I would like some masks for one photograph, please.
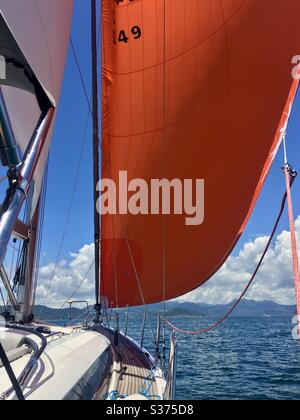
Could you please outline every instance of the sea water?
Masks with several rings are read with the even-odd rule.
[[[222,326],[213,332],[200,336],[188,336],[177,334],[178,348],[178,361],[176,399],[181,400],[300,400],[300,343],[292,338],[293,323],[291,318],[262,317],[258,318],[246,317],[248,318],[231,318]],[[184,329],[196,330],[210,325],[216,320],[204,317],[181,317],[172,319],[173,323]],[[150,316],[152,335],[148,323],[145,330],[144,345],[151,353],[155,354],[154,338],[157,318]],[[142,334],[142,319],[135,317],[129,317],[128,334],[140,343]],[[124,317],[121,317],[121,328],[125,330]],[[115,323],[111,319],[111,327]],[[171,337],[168,331],[167,338]]]
[[[205,400],[209,399],[214,400],[261,400],[282,399],[296,400],[300,399],[300,344],[292,338],[293,327],[291,318],[232,318],[216,331],[200,336],[186,336],[178,334],[178,366],[176,399]],[[191,330],[197,330],[213,323],[214,319],[192,317],[186,318],[172,318],[173,322],[183,328]],[[140,335],[141,323],[136,320],[130,320],[130,333],[138,339]],[[148,330],[146,344],[153,352],[152,337]]]

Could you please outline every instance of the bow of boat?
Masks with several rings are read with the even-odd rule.
[[[89,330],[83,327],[64,327],[36,325],[22,327],[11,325],[1,329],[0,334],[0,341],[13,373],[19,384],[23,395],[26,400],[69,400],[156,399],[164,399],[165,383],[162,372],[158,367],[156,362],[147,351],[129,338],[119,333],[119,344],[115,344],[115,333],[102,325]],[[0,398],[4,400],[11,400],[18,399],[16,390],[13,386],[4,361],[0,362]]]

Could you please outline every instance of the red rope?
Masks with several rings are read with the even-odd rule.
[[[291,237],[291,244],[293,264],[294,277],[296,294],[297,314],[298,318],[299,336],[300,339],[300,280],[299,265],[299,261],[297,247],[297,242],[295,229],[293,207],[291,189],[290,182],[289,182],[291,174],[291,167],[288,165],[286,165],[284,170],[286,182],[288,207],[290,227]]]
[[[222,325],[231,315],[242,301],[255,279],[258,272],[266,256],[271,244],[273,240],[284,211],[286,202],[288,197],[291,196],[291,188],[295,180],[295,176],[290,176],[288,171],[287,182],[287,189],[282,200],[281,208],[274,227],[265,249],[253,274],[246,287],[243,292],[238,299],[227,313],[220,320],[209,327],[198,331],[188,331],[178,328],[166,319],[164,320],[166,324],[172,328],[174,332],[176,332],[188,335],[199,335],[207,333],[212,331]],[[298,283],[299,302],[299,316],[300,314],[300,279]],[[299,265],[298,267],[298,280],[299,278]],[[293,225],[294,227],[293,217],[292,219]],[[296,235],[295,238],[295,245],[296,243]],[[294,232],[295,235],[295,229]],[[297,253],[297,247],[296,250]]]

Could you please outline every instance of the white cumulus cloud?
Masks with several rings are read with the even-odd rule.
[[[76,253],[70,253],[70,260],[61,260],[55,268],[55,264],[51,263],[41,268],[39,274],[39,279],[36,297],[36,304],[42,304],[46,295],[47,297],[46,304],[53,307],[60,306],[60,304],[71,297],[77,300],[88,300],[92,302],[92,299],[94,295],[94,271],[92,268],[87,276],[87,274],[94,260],[94,244],[84,246]],[[77,293],[73,296],[74,291],[81,285],[81,286]],[[50,281],[52,286],[49,288]],[[82,284],[82,282],[85,277],[86,278]]]
[[[261,236],[244,244],[242,249],[237,256],[231,256],[224,265],[207,284],[179,299],[180,301],[201,302],[213,304],[228,303],[237,298],[249,280],[259,260],[268,240],[268,237]],[[295,298],[291,251],[290,232],[282,231],[276,238],[267,255],[265,261],[258,274],[255,282],[248,293],[247,298],[259,301],[270,300],[283,304],[295,304]],[[85,245],[76,253],[70,254],[70,259],[60,261],[56,268],[46,304],[50,306],[58,306],[64,301],[69,298],[82,282],[94,259],[94,245]],[[37,291],[37,303],[42,303],[47,291],[49,282],[53,275],[54,263],[51,263],[41,268],[39,276],[39,283]],[[92,269],[74,298],[88,300],[92,303],[94,299],[94,273]],[[299,242],[300,242],[300,215],[296,221],[296,229]]]
[[[268,241],[268,237],[261,236],[245,244],[237,256],[231,256],[223,266],[210,281],[200,288],[190,293],[179,299],[181,301],[202,302],[213,304],[224,303],[228,303],[239,297],[244,288],[251,277]],[[294,281],[293,276],[290,231],[282,231],[277,237],[270,249],[253,285],[247,295],[248,299],[260,301],[267,300],[272,300],[281,304],[294,304],[295,300]],[[295,222],[298,241],[300,244],[300,215]]]

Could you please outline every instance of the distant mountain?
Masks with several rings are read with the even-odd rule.
[[[293,305],[281,305],[271,301],[266,301],[260,302],[244,299],[232,315],[232,317],[262,317],[266,316],[277,317],[292,317],[296,312],[296,307]],[[198,303],[170,301],[166,303],[167,316],[198,316],[218,318],[223,316],[232,306],[234,302],[227,305],[213,305]],[[47,307],[36,306],[34,310],[37,319],[52,321],[66,321],[70,318],[74,321],[85,313],[87,309],[72,308],[70,313],[69,308],[58,310]],[[162,304],[149,305],[149,311],[152,315],[156,316],[162,313],[163,308]],[[130,308],[130,317],[140,317],[143,311],[143,307]],[[4,309],[0,307],[0,313],[3,313]],[[119,311],[124,314],[125,308]],[[94,308],[89,307],[92,314]]]
[[[67,321],[71,318],[73,320],[81,316],[85,311],[86,313],[87,309],[80,309],[75,307],[70,310],[69,308],[66,308],[58,310],[56,309],[38,305],[34,307],[34,312],[36,319],[38,319],[46,321]],[[0,306],[0,314],[4,313],[4,308]],[[93,311],[93,309],[91,306],[90,310]]]
[[[201,312],[196,311],[192,311],[188,309],[182,308],[175,308],[166,312],[166,317],[200,317],[203,315],[199,313]]]
[[[271,301],[266,301],[260,302],[244,299],[240,304],[232,315],[232,317],[252,317],[275,316],[279,317],[292,316],[296,313],[296,306],[281,305]],[[197,312],[198,312],[204,316],[211,317],[220,317],[224,315],[232,307],[235,302],[225,305],[216,305],[198,304],[186,302],[184,303],[172,302],[173,308],[182,308]]]
[[[287,316],[289,317],[294,315],[296,311],[296,307],[293,305],[281,305],[271,301],[264,301],[260,302],[244,299],[232,314],[232,317],[255,317],[272,316],[283,317]],[[209,305],[209,304],[185,302],[170,301],[166,303],[166,310],[171,311],[181,309],[185,311],[190,311],[206,317],[222,317],[232,307],[235,302],[225,305]],[[149,305],[150,312],[158,314],[162,312],[163,307],[162,304]],[[135,308],[130,311],[135,311],[138,313],[144,309],[140,308]]]

